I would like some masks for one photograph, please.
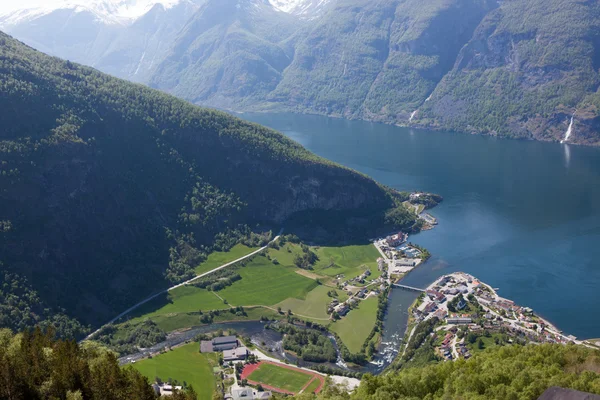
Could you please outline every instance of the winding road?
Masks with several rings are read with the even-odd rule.
[[[211,274],[257,254],[267,249],[270,244],[278,240],[283,230],[266,245],[255,251],[237,259],[222,265],[212,270],[196,276],[193,278],[152,295],[129,308],[106,323],[83,339],[82,341],[91,339],[105,326],[113,323],[134,310],[159,296],[191,283],[196,280]]]

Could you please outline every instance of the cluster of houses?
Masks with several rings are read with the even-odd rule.
[[[453,335],[460,326],[465,326],[471,332],[503,333],[535,343],[560,343],[564,344],[577,340],[572,336],[566,337],[555,328],[547,325],[543,320],[534,314],[531,308],[518,306],[514,302],[500,297],[490,288],[468,274],[456,273],[441,278],[427,289],[421,305],[413,310],[414,318],[419,321],[435,317],[447,324],[450,332],[447,334],[438,350],[445,359],[450,360],[457,354],[465,359],[470,357],[469,351],[463,340],[456,343],[456,353],[452,352],[451,345]],[[469,303],[465,298],[471,298],[476,305],[475,309],[470,309],[466,314],[464,310]],[[448,308],[449,303],[453,305],[451,313]]]
[[[367,288],[361,288],[356,294],[352,294],[350,298],[344,302],[341,302],[337,299],[333,299],[329,304],[327,309],[327,313],[330,314],[331,319],[334,319],[334,312],[339,317],[343,317],[347,315],[350,310],[361,300],[365,299],[370,295],[371,290]],[[374,289],[373,293],[378,293],[378,289]],[[385,285],[382,285],[383,289],[385,289]]]
[[[380,270],[385,271],[387,262],[389,269],[389,275],[395,275],[406,274],[419,265],[422,261],[422,252],[418,249],[406,243],[408,239],[408,235],[400,232],[377,241],[375,243],[385,258],[378,259],[378,266]]]

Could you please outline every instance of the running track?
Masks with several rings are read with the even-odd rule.
[[[284,364],[276,363],[268,361],[262,361],[255,364],[247,364],[244,368],[241,374],[241,379],[247,379],[248,383],[255,385],[261,384],[265,388],[269,390],[285,394],[293,395],[298,394],[293,392],[283,389],[271,386],[266,384],[262,382],[253,381],[248,378],[253,372],[260,368],[261,364],[270,364],[274,365],[278,367],[284,368],[303,373],[312,377],[303,387],[300,392],[304,391],[315,379],[319,379],[320,384],[314,393],[318,393],[322,390],[325,381],[323,376],[319,374],[315,373],[311,373],[307,371]]]

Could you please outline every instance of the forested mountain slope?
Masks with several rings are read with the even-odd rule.
[[[164,90],[199,104],[207,104],[223,108],[237,108],[263,100],[268,93],[274,90],[281,79],[284,71],[292,60],[293,50],[283,42],[291,37],[300,26],[300,22],[296,17],[276,10],[267,2],[259,0],[207,0],[182,30],[164,61],[157,67],[150,82],[151,86]]]
[[[597,1],[575,0],[378,0],[174,0],[179,5],[159,13],[159,6],[117,35],[112,26],[97,27],[94,20],[84,32],[96,38],[89,50],[62,30],[63,11],[57,11],[54,19],[44,16],[26,24],[10,25],[10,32],[41,48],[48,47],[48,37],[60,56],[78,55],[76,59],[131,80],[140,81],[198,104],[242,111],[289,111],[371,120],[403,125],[439,128],[510,137],[600,145],[600,62],[600,7]],[[76,34],[83,24],[70,21],[69,31]],[[80,13],[72,18],[79,22],[86,14]],[[102,47],[101,58],[96,57],[98,46]],[[572,118],[571,135],[565,136]],[[7,23],[0,16],[0,26]]]
[[[260,223],[278,230],[289,217],[308,211],[332,212],[364,229],[364,223],[384,225],[384,211],[395,207],[397,195],[364,176],[319,158],[277,132],[213,111],[202,109],[163,93],[107,76],[94,70],[42,54],[0,32],[0,282],[0,325],[20,329],[53,318],[63,318],[64,332],[77,332],[82,328],[64,316],[73,317],[86,324],[99,324],[157,289],[190,276],[210,249],[228,247],[241,237],[251,237],[248,227]],[[415,220],[401,207],[387,218],[387,222],[408,228]]]
[[[479,26],[473,37],[462,49],[451,72],[438,85],[431,99],[417,115],[419,123],[449,128],[496,134],[502,136],[551,140],[563,139],[574,114],[573,136],[569,139],[579,143],[600,144],[600,3],[596,1],[564,0],[530,0],[525,1],[504,1],[499,8],[488,14]]]

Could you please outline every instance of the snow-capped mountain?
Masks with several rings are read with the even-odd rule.
[[[326,6],[330,4],[334,0],[269,0],[273,7],[280,11],[302,17],[309,18],[315,16],[325,9]]]
[[[8,29],[13,26],[33,20],[57,11],[63,11],[68,10],[77,13],[88,13],[94,16],[96,21],[107,24],[128,24],[133,22],[150,11],[155,5],[160,4],[167,10],[186,0],[57,0],[55,1],[46,1],[36,6],[27,6],[27,2],[23,7],[7,13],[0,15],[0,28],[4,29]]]
[[[33,47],[46,53],[98,68],[103,71],[126,79],[143,82],[154,64],[156,58],[166,52],[180,30],[205,0],[59,0],[44,2],[42,6],[25,8],[0,16],[0,29]]]

